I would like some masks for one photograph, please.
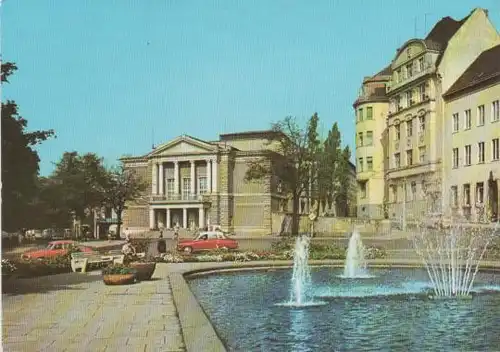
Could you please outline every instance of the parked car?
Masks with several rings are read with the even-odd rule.
[[[231,239],[226,235],[219,231],[203,231],[198,234],[194,239],[188,240],[180,240],[177,246],[177,251],[183,251],[189,253],[219,249],[233,249],[233,250],[238,248],[238,243],[235,239]]]
[[[59,240],[55,241],[49,242],[46,248],[31,250],[23,253],[21,257],[24,259],[38,259],[54,257],[65,255],[69,252],[70,249],[75,247],[79,249],[83,252],[93,252],[94,250],[92,247],[84,246],[75,241],[69,240]]]
[[[42,239],[52,239],[54,230],[50,228],[46,229],[45,228],[42,232]]]
[[[43,231],[39,229],[34,229],[32,233],[32,237],[35,239],[42,239],[43,237]]]

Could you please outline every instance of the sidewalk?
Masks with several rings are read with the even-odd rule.
[[[186,351],[169,280],[167,265],[158,265],[152,280],[124,286],[105,286],[101,279],[100,272],[63,274],[32,279],[20,279],[4,284],[6,293],[2,294],[3,324],[3,350],[23,352],[40,351],[162,351]]]

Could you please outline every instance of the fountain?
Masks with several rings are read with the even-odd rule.
[[[292,285],[290,298],[289,302],[299,306],[304,304],[305,302],[309,302],[311,298],[310,294],[311,284],[311,277],[310,268],[308,264],[310,237],[308,236],[299,236],[296,240],[294,250],[294,261],[292,279]]]
[[[471,290],[485,252],[496,231],[498,222],[493,230],[489,225],[473,224],[452,219],[447,222],[441,217],[425,224],[420,229],[413,237],[414,248],[423,262],[434,292],[434,298],[451,297],[470,297]]]
[[[364,254],[364,248],[359,231],[356,228],[353,232],[349,241],[346,258],[344,269],[344,274],[340,277],[347,278],[364,278],[371,277],[367,272],[366,268],[367,266]]]

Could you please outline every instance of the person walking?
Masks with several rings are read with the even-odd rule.
[[[166,253],[166,242],[163,238],[163,234],[161,233],[159,237],[159,239],[157,243],[157,250],[160,256],[161,256]]]
[[[179,237],[179,233],[180,227],[178,223],[176,223],[174,227],[174,233],[173,237],[174,241],[178,242]]]

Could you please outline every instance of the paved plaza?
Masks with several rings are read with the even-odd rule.
[[[32,279],[20,279],[6,283],[2,297],[3,321],[3,350],[12,352],[57,351],[186,351],[176,308],[174,302],[166,265],[158,265],[152,280],[124,286],[105,286],[99,271],[86,274],[76,273],[49,276]]]

